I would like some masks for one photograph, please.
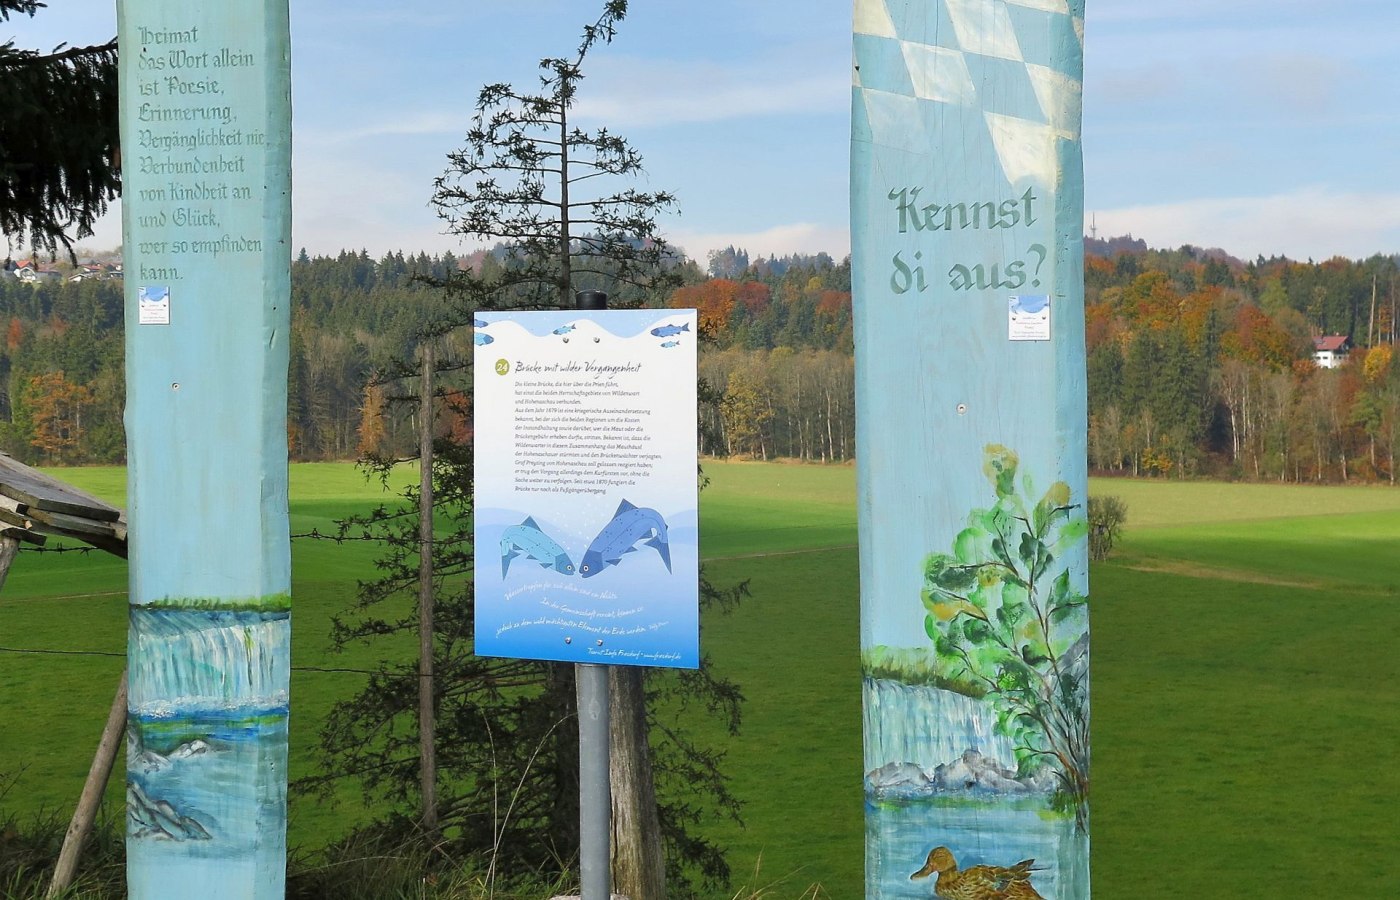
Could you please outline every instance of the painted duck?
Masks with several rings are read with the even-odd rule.
[[[1045,900],[1030,883],[1031,872],[1035,869],[1033,859],[1023,860],[1010,867],[979,865],[960,871],[951,850],[944,846],[938,846],[930,852],[923,868],[910,876],[911,880],[937,875],[934,887],[934,896],[951,900]]]

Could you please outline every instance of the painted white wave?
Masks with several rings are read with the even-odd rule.
[[[864,679],[864,771],[869,773],[889,764],[908,763],[931,773],[937,766],[960,759],[967,750],[975,750],[1009,770],[1016,768],[1013,742],[996,731],[994,713],[986,702],[932,686],[912,685],[884,679]]]
[[[149,717],[170,717],[197,710],[268,710],[285,708],[288,700],[290,622],[288,615],[247,612],[133,609],[130,628],[130,707],[136,714]]]

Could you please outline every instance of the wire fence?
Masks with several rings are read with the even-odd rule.
[[[396,539],[369,534],[349,535],[327,534],[315,529],[310,531],[290,535],[291,540],[311,540],[326,541],[338,544],[367,542],[388,543]],[[61,545],[53,547],[43,546],[21,545],[19,549],[21,553],[55,554],[87,554],[95,552],[104,553],[108,551],[90,545],[76,546]]]
[[[122,652],[70,649],[27,648],[0,646],[0,655],[16,655],[123,658],[128,654]],[[307,673],[373,675],[392,678],[411,678],[432,677],[415,672],[396,672],[385,669],[327,666],[299,666],[293,665],[290,671]],[[294,540],[307,540],[326,541],[338,544],[368,542],[383,543],[400,542],[393,538],[368,534],[350,535],[328,534],[313,530],[289,535]],[[86,545],[45,547],[22,545],[19,551],[30,553],[67,554],[88,554],[94,552],[104,553],[108,552],[96,547]]]
[[[127,654],[122,652],[106,651],[14,647],[0,646],[0,654],[19,655],[112,658],[125,659]],[[354,674],[401,678],[411,678],[428,677],[415,672],[395,672],[390,670],[349,667],[319,666],[301,666],[293,665],[290,671],[324,674]]]

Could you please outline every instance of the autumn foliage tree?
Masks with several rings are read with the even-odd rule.
[[[388,404],[384,385],[372,381],[364,387],[362,404],[360,410],[361,415],[358,433],[357,451],[362,458],[381,454],[386,435],[386,427],[385,418]]]
[[[84,411],[94,398],[87,387],[69,382],[62,371],[33,376],[27,386],[27,401],[30,411],[33,434],[31,443],[43,453],[47,461],[55,463],[67,462],[71,453],[81,442]]]

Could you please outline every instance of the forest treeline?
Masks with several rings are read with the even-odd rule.
[[[1395,452],[1400,433],[1400,363],[1393,364],[1400,258],[1377,256],[1359,262],[1338,258],[1319,263],[1260,257],[1248,264],[1189,246],[1172,252],[1090,242],[1085,267],[1089,402],[1089,452],[1091,467],[1100,471],[1306,481],[1396,480]],[[1327,369],[1314,362],[1314,337],[1348,335],[1355,346],[1340,367]]]
[[[1191,246],[1163,252],[1129,239],[1086,241],[1085,271],[1090,463],[1098,471],[1163,476],[1202,475],[1297,481],[1395,480],[1400,421],[1400,361],[1394,360],[1400,256],[1301,262],[1275,257],[1246,262]],[[660,297],[619,290],[616,302],[698,308],[702,330],[701,376],[715,390],[701,412],[703,453],[840,462],[855,456],[850,263],[821,255],[752,260],[740,249],[711,253],[705,269],[687,259],[674,263],[681,284]],[[292,267],[293,302],[288,437],[293,459],[350,459],[366,453],[411,455],[415,444],[414,405],[392,402],[413,392],[411,381],[383,377],[411,358],[423,323],[445,319],[451,301],[433,283],[468,265],[480,273],[499,263],[500,253],[371,256],[347,251],[334,256],[299,255]],[[122,296],[120,280],[28,283],[0,280],[0,320],[7,328],[0,354],[0,449],[28,462],[73,464],[123,460]],[[1355,348],[1341,367],[1323,370],[1312,361],[1314,336],[1347,334]],[[470,398],[457,395],[439,413],[458,438],[470,435]],[[471,351],[471,336],[461,329],[444,340],[447,356],[464,360]]]

